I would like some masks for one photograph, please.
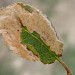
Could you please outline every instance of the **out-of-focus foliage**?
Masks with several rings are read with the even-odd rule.
[[[41,4],[45,5],[46,9],[45,10],[45,14],[49,17],[51,17],[52,16],[54,12],[54,8],[55,6],[58,2],[58,0],[39,0],[40,4]]]

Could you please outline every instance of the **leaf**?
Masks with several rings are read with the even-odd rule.
[[[3,36],[10,49],[15,51],[17,53],[23,57],[21,58],[27,58],[28,60],[32,59],[30,60],[37,60],[39,58],[42,62],[46,64],[50,64],[54,62],[56,60],[58,60],[63,66],[66,70],[67,71],[67,75],[72,75],[69,69],[65,64],[58,56],[59,55],[63,54],[62,53],[62,51],[60,51],[62,48],[62,42],[61,44],[59,40],[58,40],[54,30],[53,29],[53,28],[49,22],[48,24],[48,20],[43,16],[41,12],[34,8],[28,5],[25,5],[21,3],[16,3],[12,5],[10,5],[0,10],[0,32]],[[43,36],[47,36],[47,40],[46,38],[47,42],[50,41],[49,43],[51,44],[48,44],[49,46],[48,46],[44,43],[40,37],[42,34],[40,35],[36,32],[38,32],[36,29],[38,26],[39,27],[38,30],[41,30],[39,31],[45,35]],[[33,30],[34,29],[34,27],[36,31],[33,31],[33,33],[29,32],[26,27],[22,27],[24,26],[21,21],[20,18],[21,18],[23,22],[26,21],[28,22],[26,22],[27,28],[30,24],[30,28],[31,26]],[[33,54],[28,51],[29,50],[30,50],[34,53]],[[22,28],[22,32],[20,34],[20,32]],[[22,44],[26,44],[27,46],[27,47],[24,45]],[[56,52],[55,53],[53,52],[52,51],[52,50]],[[20,21],[15,21],[15,20],[19,20]],[[52,49],[51,45],[52,46],[54,47]],[[51,48],[50,50],[49,45]],[[26,19],[28,18],[29,16],[29,19]],[[20,22],[21,26],[19,24]],[[49,36],[50,39],[48,39]],[[18,4],[19,6],[16,5]],[[13,13],[10,12],[15,12]],[[21,40],[19,39],[21,38]],[[19,42],[21,41],[21,43]],[[50,43],[52,42],[52,44]],[[11,11],[8,11],[9,10]],[[28,13],[25,13],[26,12]],[[16,15],[13,15],[14,14]],[[29,20],[29,23],[28,21]],[[46,32],[48,33],[45,33]],[[52,35],[49,35],[50,34]],[[21,37],[20,36],[21,34]],[[26,49],[27,48],[29,49]]]
[[[57,58],[59,58],[55,53],[51,51],[47,45],[41,40],[40,35],[36,32],[35,31],[32,33],[29,32],[26,27],[23,27],[22,30],[21,37],[22,41],[21,42],[22,44],[26,44],[29,50],[31,50],[34,54],[38,56],[42,62],[46,64],[50,64],[54,62]]]

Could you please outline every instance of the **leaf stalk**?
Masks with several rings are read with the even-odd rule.
[[[67,74],[68,75],[72,75],[71,71],[70,70],[66,64],[60,59],[58,59],[58,60],[66,70]]]

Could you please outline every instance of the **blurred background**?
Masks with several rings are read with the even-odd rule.
[[[75,0],[0,0],[0,7],[4,7],[13,3],[17,2],[21,2],[29,4],[34,6],[39,9],[43,12],[43,14],[47,15],[49,20],[50,20],[55,28],[56,31],[61,41],[62,40],[64,43],[64,49],[62,59],[69,67],[71,70],[73,75],[75,75]],[[40,62],[41,61],[35,62],[33,62],[25,60],[20,57],[16,54],[9,50],[5,43],[4,42],[4,41],[1,35],[0,36],[0,75],[66,75],[66,71],[65,70],[57,60],[55,63],[49,65],[45,65]]]

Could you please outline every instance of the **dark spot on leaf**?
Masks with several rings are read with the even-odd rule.
[[[18,32],[20,31],[18,30],[17,30]]]

